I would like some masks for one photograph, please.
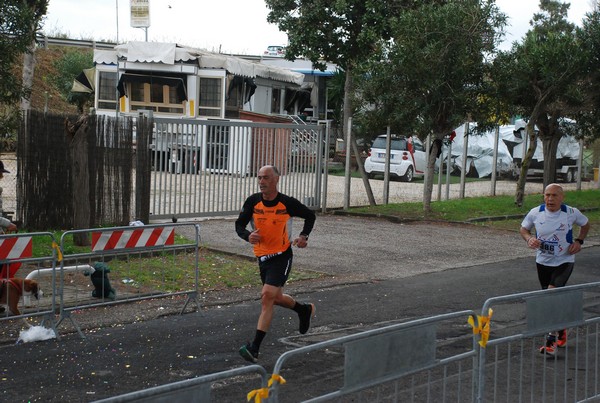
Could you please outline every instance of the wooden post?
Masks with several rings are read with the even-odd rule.
[[[72,197],[73,205],[73,224],[75,229],[86,229],[90,227],[90,218],[91,210],[89,197],[90,193],[89,174],[88,158],[89,152],[88,148],[89,122],[89,117],[83,114],[75,123],[71,123],[67,118],[65,122],[67,136],[69,140],[69,150],[71,154],[73,163],[72,175],[73,191]],[[78,233],[74,235],[74,244],[78,246],[87,246],[92,243],[87,233]]]

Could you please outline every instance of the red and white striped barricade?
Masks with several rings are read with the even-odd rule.
[[[174,238],[175,234],[174,227],[146,228],[138,228],[133,229],[105,231],[92,233],[92,251],[94,252],[118,249],[125,249],[147,247],[152,247],[170,245],[174,245]]]
[[[0,239],[0,260],[17,260],[32,257],[32,236],[15,236]],[[2,268],[0,271],[0,278],[6,279],[9,278],[13,278],[21,266],[21,262],[16,262],[14,263],[2,264]]]

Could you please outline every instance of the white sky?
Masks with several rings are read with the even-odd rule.
[[[266,22],[268,11],[263,0],[149,0],[151,25],[148,29],[148,40],[156,42],[174,42],[184,45],[225,53],[256,55],[262,54],[268,45],[285,45],[288,37],[274,25]],[[43,31],[48,35],[66,34],[73,39],[91,39],[123,42],[145,40],[145,30],[130,27],[130,0],[50,0]],[[529,29],[529,23],[534,13],[538,10],[539,0],[495,0],[501,10],[509,16],[509,24],[504,49],[508,49],[513,41],[519,40]],[[592,9],[590,0],[572,0],[569,15],[571,21],[580,24],[584,14]]]

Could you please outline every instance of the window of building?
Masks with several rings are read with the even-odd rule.
[[[130,111],[143,110],[153,110],[154,112],[183,115],[185,112],[185,103],[187,100],[186,81],[185,76],[159,75],[153,74],[128,72],[121,75],[118,85],[119,96],[127,95],[129,99]]]
[[[116,110],[117,106],[117,94],[116,96],[117,88],[117,76],[116,72],[105,72],[102,71],[98,72],[99,76],[98,101],[98,109]]]
[[[272,91],[271,109],[271,113],[275,114],[279,114],[280,112],[281,100],[282,89],[278,88],[273,88]]]
[[[163,113],[184,114],[184,106],[185,98],[180,93],[176,87],[183,84],[172,83],[168,84],[156,83],[131,82],[129,84],[129,91],[131,95],[130,102],[130,110],[133,111],[142,109],[146,110],[150,109],[156,112]]]
[[[200,93],[198,105],[198,116],[215,117],[221,117],[221,113],[223,105],[222,78],[214,78],[200,77]]]

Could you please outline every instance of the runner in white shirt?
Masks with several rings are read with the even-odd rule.
[[[531,209],[521,223],[520,234],[527,243],[528,247],[537,250],[536,261],[538,276],[542,289],[561,287],[565,286],[573,270],[575,259],[574,255],[580,251],[590,227],[587,217],[576,208],[563,204],[564,194],[562,186],[555,184],[549,184],[544,190],[544,204]],[[555,355],[557,347],[565,347],[567,339],[566,330],[560,330],[558,334],[552,333],[548,335],[546,344],[540,348],[540,352],[551,355]],[[573,229],[574,224],[580,227],[578,237],[574,238]],[[531,235],[531,231],[535,226],[535,235]]]

